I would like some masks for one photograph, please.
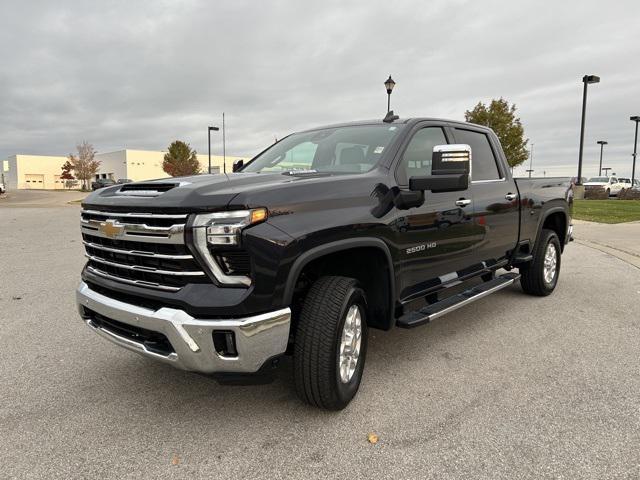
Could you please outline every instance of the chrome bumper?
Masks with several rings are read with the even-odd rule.
[[[86,283],[81,282],[77,290],[76,295],[79,312],[89,327],[103,337],[120,346],[143,355],[169,364],[184,370],[206,373],[231,372],[236,373],[254,373],[269,359],[285,352],[287,347],[291,320],[291,312],[289,308],[245,318],[200,320],[193,317],[182,310],[164,307],[155,311],[119,301],[91,290]],[[175,351],[165,355],[148,350],[144,344],[125,337],[99,326],[86,316],[85,308],[112,320],[164,334]],[[215,349],[212,334],[214,330],[221,331],[232,331],[235,335],[237,357],[221,356]]]

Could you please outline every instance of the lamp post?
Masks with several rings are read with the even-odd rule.
[[[533,172],[534,170],[532,169],[533,155],[533,151],[534,143],[531,143],[530,156],[530,165],[529,170],[526,171]],[[529,179],[531,176],[531,172],[529,175]]]
[[[582,80],[584,85],[583,90],[583,95],[582,114],[581,121],[580,140],[579,151],[578,168],[577,185],[582,185],[582,166],[583,152],[584,138],[585,120],[586,112],[587,90],[589,84],[600,83],[600,77],[593,75],[585,75]]]
[[[209,126],[208,129],[208,172],[210,175],[211,171],[211,131],[219,131],[219,127]]]
[[[531,169],[527,169],[526,171],[528,174],[528,178],[531,178],[532,174],[535,171]]]
[[[605,172],[605,176],[608,176],[608,172],[613,168],[610,167],[602,167],[602,170],[606,171]]]
[[[387,112],[391,111],[390,110],[390,97],[393,89],[395,85],[395,81],[392,78],[390,74],[388,78],[384,83],[388,96],[388,101]]]
[[[603,146],[609,144],[607,143],[609,142],[600,140],[601,141],[597,141],[597,144],[599,144],[601,148],[600,155],[599,169],[599,173],[598,176],[601,176],[602,167],[603,153]]]
[[[640,116],[631,116],[630,120],[635,122],[635,129],[634,150],[633,157],[632,176],[632,181],[631,179],[632,187],[635,179],[635,170],[637,151],[638,129],[638,124],[640,121]]]

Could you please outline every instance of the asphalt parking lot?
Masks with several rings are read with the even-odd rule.
[[[559,286],[550,298],[527,297],[515,286],[414,331],[374,332],[361,391],[346,411],[335,413],[322,412],[303,405],[296,398],[290,378],[292,365],[285,361],[272,385],[223,387],[210,379],[160,365],[105,342],[82,324],[75,310],[74,293],[84,261],[78,226],[78,206],[32,208],[0,207],[0,379],[0,478],[8,478],[446,478],[639,478],[640,472],[640,269],[622,260],[574,241],[565,252]],[[376,445],[366,442],[369,431],[380,435]]]

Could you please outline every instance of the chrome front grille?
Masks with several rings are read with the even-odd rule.
[[[166,291],[178,291],[188,283],[211,283],[208,277],[185,245],[184,234],[187,214],[126,213],[90,210],[83,210],[81,214],[81,229],[88,262],[86,270],[97,276],[127,284],[153,288]]]

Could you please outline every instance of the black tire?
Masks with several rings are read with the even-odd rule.
[[[297,394],[305,402],[320,408],[330,410],[340,410],[346,407],[358,391],[363,372],[366,354],[368,334],[366,322],[366,300],[364,292],[359,287],[357,281],[351,278],[332,276],[319,278],[311,287],[304,300],[294,339],[294,375]],[[341,379],[339,369],[340,342],[347,314],[352,305],[357,305],[361,316],[361,336],[360,351],[352,377],[345,384]]]
[[[607,189],[606,191],[607,197],[611,196],[610,189]]]
[[[533,260],[526,265],[521,266],[519,269],[521,276],[520,283],[524,292],[531,295],[542,296],[546,296],[552,293],[557,284],[559,276],[561,263],[561,246],[558,236],[554,230],[543,229],[534,251]],[[545,262],[545,257],[549,244],[554,244],[556,257],[555,272],[551,281],[547,281],[544,274]]]

